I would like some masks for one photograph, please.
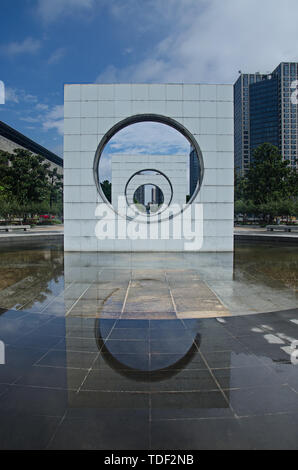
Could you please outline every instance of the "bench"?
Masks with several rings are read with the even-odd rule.
[[[273,230],[289,232],[295,231],[298,231],[298,225],[294,226],[280,225],[266,225],[267,231],[275,231]]]
[[[30,230],[31,226],[29,225],[11,225],[1,226],[0,224],[0,230],[4,230],[6,232],[11,232],[13,230],[23,230],[25,231]]]

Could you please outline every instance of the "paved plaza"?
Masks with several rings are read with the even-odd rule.
[[[0,338],[5,346],[5,364],[0,365],[0,443],[2,449],[271,449],[297,449],[298,409],[298,376],[295,361],[295,341],[298,337],[297,280],[297,254],[295,247],[268,246],[265,253],[259,246],[237,245],[234,257],[230,254],[125,254],[63,253],[60,244],[37,249],[2,251],[0,257],[2,276],[0,287]]]

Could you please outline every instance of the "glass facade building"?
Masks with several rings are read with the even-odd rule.
[[[268,76],[266,75],[258,73],[252,74],[241,74],[234,85],[234,150],[235,154],[234,159],[235,167],[236,171],[242,174],[249,169],[250,161],[250,86],[263,80]]]
[[[291,62],[282,63],[272,72],[279,78],[279,108],[280,130],[280,149],[285,160],[289,160],[292,167],[298,168],[297,160],[298,156],[297,137],[298,137],[297,116],[297,104],[293,98],[295,96],[297,88],[298,72],[298,63]]]
[[[251,84],[250,89],[249,114],[250,114],[250,128],[249,132],[250,138],[250,160],[252,159],[254,150],[262,143],[267,142],[272,144],[280,148],[279,103],[279,81],[277,76],[268,76],[267,79]]]
[[[142,185],[135,191],[134,198],[136,203],[137,202],[144,205],[145,201],[145,187],[146,186]]]
[[[285,159],[289,160],[292,167],[297,167],[297,105],[293,102],[292,97],[296,90],[298,77],[297,70],[297,63],[281,63],[272,73],[264,74],[257,73],[253,74],[241,74],[234,85],[234,119],[235,169],[242,175],[248,170],[254,149],[261,144],[267,142],[277,146]]]
[[[199,160],[196,153],[195,149],[191,146],[189,155],[190,161],[189,172],[190,170],[189,177],[189,194],[190,198],[191,198],[196,188],[198,180],[200,179],[200,169]]]
[[[160,188],[156,186],[152,188],[151,193],[151,202],[154,204],[162,205],[164,199],[163,194]]]

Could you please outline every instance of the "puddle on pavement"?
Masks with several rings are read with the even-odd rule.
[[[0,449],[228,449],[297,448],[298,414],[298,367],[293,360],[294,342],[298,339],[297,278],[297,248],[243,245],[236,247],[235,257],[228,253],[208,254],[124,254],[64,253],[58,244],[41,249],[0,251],[1,279],[0,306],[0,338],[5,350],[5,364],[0,364]]]

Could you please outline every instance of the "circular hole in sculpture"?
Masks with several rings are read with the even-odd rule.
[[[133,195],[133,202],[139,212],[144,213],[148,215],[154,214],[159,211],[160,207],[164,204],[164,196],[162,190],[158,186],[151,184],[143,184],[138,187],[135,191]]]
[[[120,121],[109,130],[102,139],[97,149],[94,162],[94,176],[98,191],[105,202],[110,203],[114,210],[118,212],[120,198],[124,198],[128,207],[136,203],[140,213],[148,215],[161,212],[164,208],[172,204],[183,209],[186,204],[193,202],[201,186],[204,170],[202,155],[198,144],[192,134],[178,122],[168,117],[157,115],[136,115]],[[139,201],[130,201],[126,192],[128,183],[136,173],[139,180],[138,188],[149,183],[159,188],[160,192],[153,188],[147,190],[150,196],[146,197],[146,203]],[[153,181],[148,182],[148,175],[150,171],[163,175],[171,189],[166,191],[158,182]],[[163,197],[163,203],[155,203],[155,199],[161,200],[161,193]],[[135,197],[136,187],[132,196],[137,200],[141,196]],[[156,191],[159,196],[152,200],[152,193],[155,197]],[[144,181],[140,180],[143,175]]]
[[[139,214],[156,215],[168,208],[171,202],[173,195],[172,185],[167,177],[159,171],[154,169],[145,169],[135,173],[129,178],[125,188],[125,193],[127,206],[135,212]]]

